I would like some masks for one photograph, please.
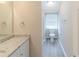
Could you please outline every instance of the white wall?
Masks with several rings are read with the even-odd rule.
[[[68,56],[72,56],[73,52],[73,29],[72,31],[73,27],[72,24],[72,20],[71,7],[70,2],[62,2],[59,13],[59,20],[60,24],[58,25],[60,25],[60,29],[58,30],[60,30],[59,34],[60,36],[60,40],[64,48],[66,53]]]
[[[78,50],[79,52],[78,47],[78,30],[79,32],[78,27],[78,12],[79,6],[79,2],[62,2],[59,13],[59,31],[60,39],[59,39],[62,44],[62,46],[63,46],[65,51],[68,57],[69,56],[77,56],[78,54]]]

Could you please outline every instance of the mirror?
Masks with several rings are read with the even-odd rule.
[[[3,39],[11,35],[12,33],[12,2],[0,1],[0,39]]]

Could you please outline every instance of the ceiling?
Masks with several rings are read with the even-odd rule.
[[[48,1],[43,1],[42,4],[42,8],[45,13],[58,13],[60,6],[60,2],[56,1],[58,2],[52,1],[53,3],[54,4],[49,6],[48,3]]]

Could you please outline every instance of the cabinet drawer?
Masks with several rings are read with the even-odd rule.
[[[29,57],[29,40],[26,41],[18,48],[17,49],[10,57]]]

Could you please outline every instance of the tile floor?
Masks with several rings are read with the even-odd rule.
[[[64,57],[64,55],[62,51],[58,42],[58,40],[53,41],[55,42],[50,42],[50,40],[48,40],[44,42],[43,45],[43,57]]]

